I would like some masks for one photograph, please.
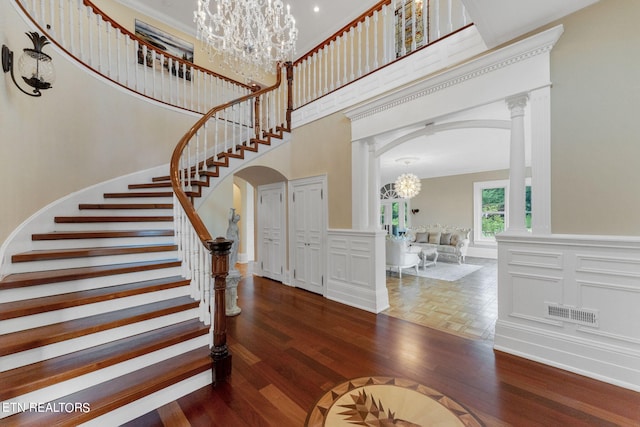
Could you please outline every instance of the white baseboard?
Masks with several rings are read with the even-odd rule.
[[[601,381],[640,392],[640,354],[617,346],[575,337],[570,337],[565,334],[552,332],[506,321],[497,321],[494,348],[500,351],[528,359]]]

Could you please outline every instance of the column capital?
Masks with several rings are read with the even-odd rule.
[[[526,94],[521,94],[510,97],[505,100],[509,109],[511,110],[511,118],[524,115],[524,109],[527,104],[529,97],[528,93],[524,93]]]

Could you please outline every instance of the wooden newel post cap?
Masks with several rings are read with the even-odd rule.
[[[207,245],[212,254],[217,255],[225,255],[229,254],[233,241],[227,239],[223,237],[218,237],[214,240],[207,241]]]

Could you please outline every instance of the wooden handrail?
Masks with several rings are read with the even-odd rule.
[[[173,190],[200,240],[204,246],[210,249],[213,239],[182,187],[180,181],[180,158],[184,149],[200,128],[202,128],[209,119],[218,112],[237,104],[258,97],[279,87],[281,83],[281,69],[282,65],[278,64],[276,72],[277,79],[274,85],[259,90],[213,108],[197,121],[181,139],[175,148],[170,161],[170,176]]]
[[[177,61],[181,64],[187,64],[191,67],[216,77],[247,89],[251,89],[251,86],[222,75],[215,72],[199,66],[169,53],[158,49],[151,44],[143,40],[122,26],[99,8],[90,0],[83,0],[84,5],[91,8],[96,14],[101,16],[104,21],[109,22],[112,26],[123,34],[138,41],[142,45],[158,53]]]
[[[357,26],[360,22],[364,22],[366,18],[372,16],[376,11],[381,10],[383,6],[390,4],[392,0],[383,0],[373,6],[336,32],[294,62],[294,66],[295,66],[301,63],[309,57],[312,56],[323,48],[328,45],[350,29]]]

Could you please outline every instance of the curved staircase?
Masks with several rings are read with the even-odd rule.
[[[183,266],[178,246],[174,242],[174,201],[169,176],[159,176],[144,183],[130,183],[126,191],[105,193],[102,200],[88,200],[78,205],[77,212],[52,218],[52,231],[32,234],[33,250],[11,255],[11,273],[0,280],[0,398],[2,404],[1,425],[76,425],[80,424],[115,425],[134,418],[211,382],[210,327],[204,324],[198,301],[191,297],[192,287]],[[223,153],[206,160],[207,169],[191,167],[192,189],[188,194],[192,200],[203,195],[203,189],[213,186],[212,179],[229,173],[249,155],[257,152],[260,145],[272,145],[272,138],[283,139],[284,128],[274,133],[264,133],[264,140],[251,139],[244,147],[236,147],[233,154]]]

